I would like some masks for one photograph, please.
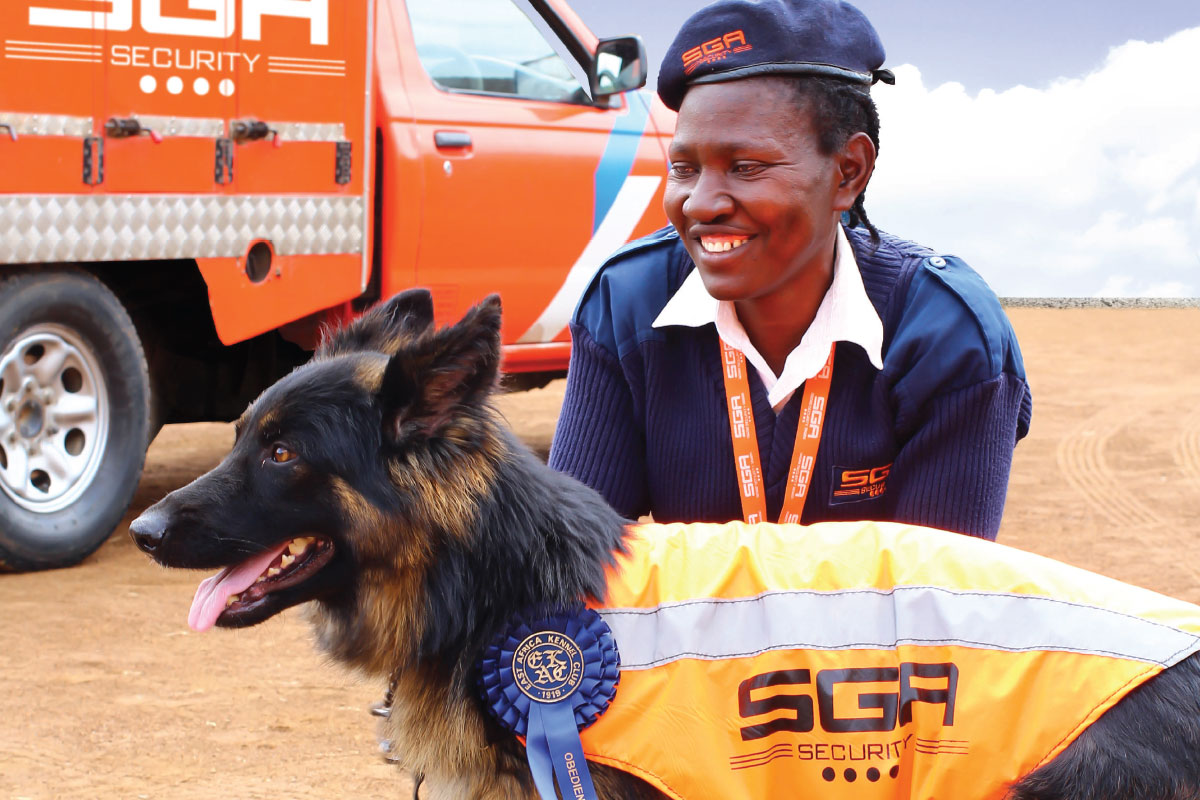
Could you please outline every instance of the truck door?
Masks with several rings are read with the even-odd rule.
[[[60,4],[45,2],[0,2],[0,32],[2,36],[0,59],[0,194],[20,194],[30,196],[9,206],[5,213],[26,218],[27,226],[18,232],[21,241],[5,240],[7,257],[31,260],[42,253],[46,242],[33,231],[30,221],[46,213],[42,195],[89,192],[83,176],[85,140],[93,135],[104,68],[103,31],[97,30],[113,14],[48,7]]]
[[[104,139],[106,169],[102,190],[110,194],[152,192],[191,193],[219,191],[214,170],[217,140],[225,136],[226,120],[233,115],[236,71],[240,57],[234,37],[238,20],[233,3],[173,3],[118,0],[112,3],[114,13],[98,15],[97,36],[106,58],[99,129]],[[150,220],[168,211],[156,204],[144,209]]]
[[[432,288],[440,320],[456,320],[466,307],[491,291],[500,291],[505,307],[505,341],[532,343],[566,339],[564,327],[575,299],[557,299],[563,310],[545,323],[545,310],[555,301],[569,273],[589,249],[595,262],[627,241],[650,209],[660,209],[662,156],[648,125],[648,104],[635,93],[616,97],[611,106],[596,107],[560,58],[551,42],[511,0],[406,0],[412,46],[400,48],[406,84],[415,114],[415,132],[424,174],[425,204],[417,263],[417,281]],[[647,227],[657,227],[660,210]],[[639,152],[648,160],[639,166]]]
[[[246,55],[240,60],[235,126],[261,123],[268,132],[262,139],[235,137],[238,167],[234,186],[249,193],[267,185],[275,192],[330,192],[348,196],[361,196],[367,121],[364,98],[358,89],[365,85],[370,55],[362,50],[360,32],[368,27],[369,4],[338,2],[292,6],[296,16],[262,15],[253,27],[241,29],[241,49]],[[342,151],[342,171],[338,176],[338,146]]]

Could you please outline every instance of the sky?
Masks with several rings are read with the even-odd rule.
[[[966,259],[1002,297],[1200,297],[1200,0],[1010,0],[986,3],[971,0],[861,0],[855,4],[872,20],[888,52],[886,64],[897,73],[897,86],[878,85],[873,91],[881,116],[881,155],[867,195],[867,213],[879,228]],[[646,41],[653,89],[660,60],[682,22],[704,4],[693,0],[571,0],[572,6],[599,37],[638,33]]]

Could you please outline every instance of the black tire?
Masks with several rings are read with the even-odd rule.
[[[146,360],[135,327],[118,298],[91,274],[71,268],[10,273],[0,285],[0,570],[21,571],[63,567],[78,563],[106,540],[129,507],[143,467],[150,429],[150,385]],[[82,410],[92,402],[95,414]]]

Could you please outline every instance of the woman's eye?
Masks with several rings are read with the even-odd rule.
[[[276,463],[286,463],[296,458],[296,454],[284,446],[282,445],[276,445],[272,452],[272,460]]]

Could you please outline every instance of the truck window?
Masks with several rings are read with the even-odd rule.
[[[406,0],[420,61],[434,84],[445,91],[505,96],[559,102],[588,103],[586,94],[563,62],[525,15],[508,0]]]

